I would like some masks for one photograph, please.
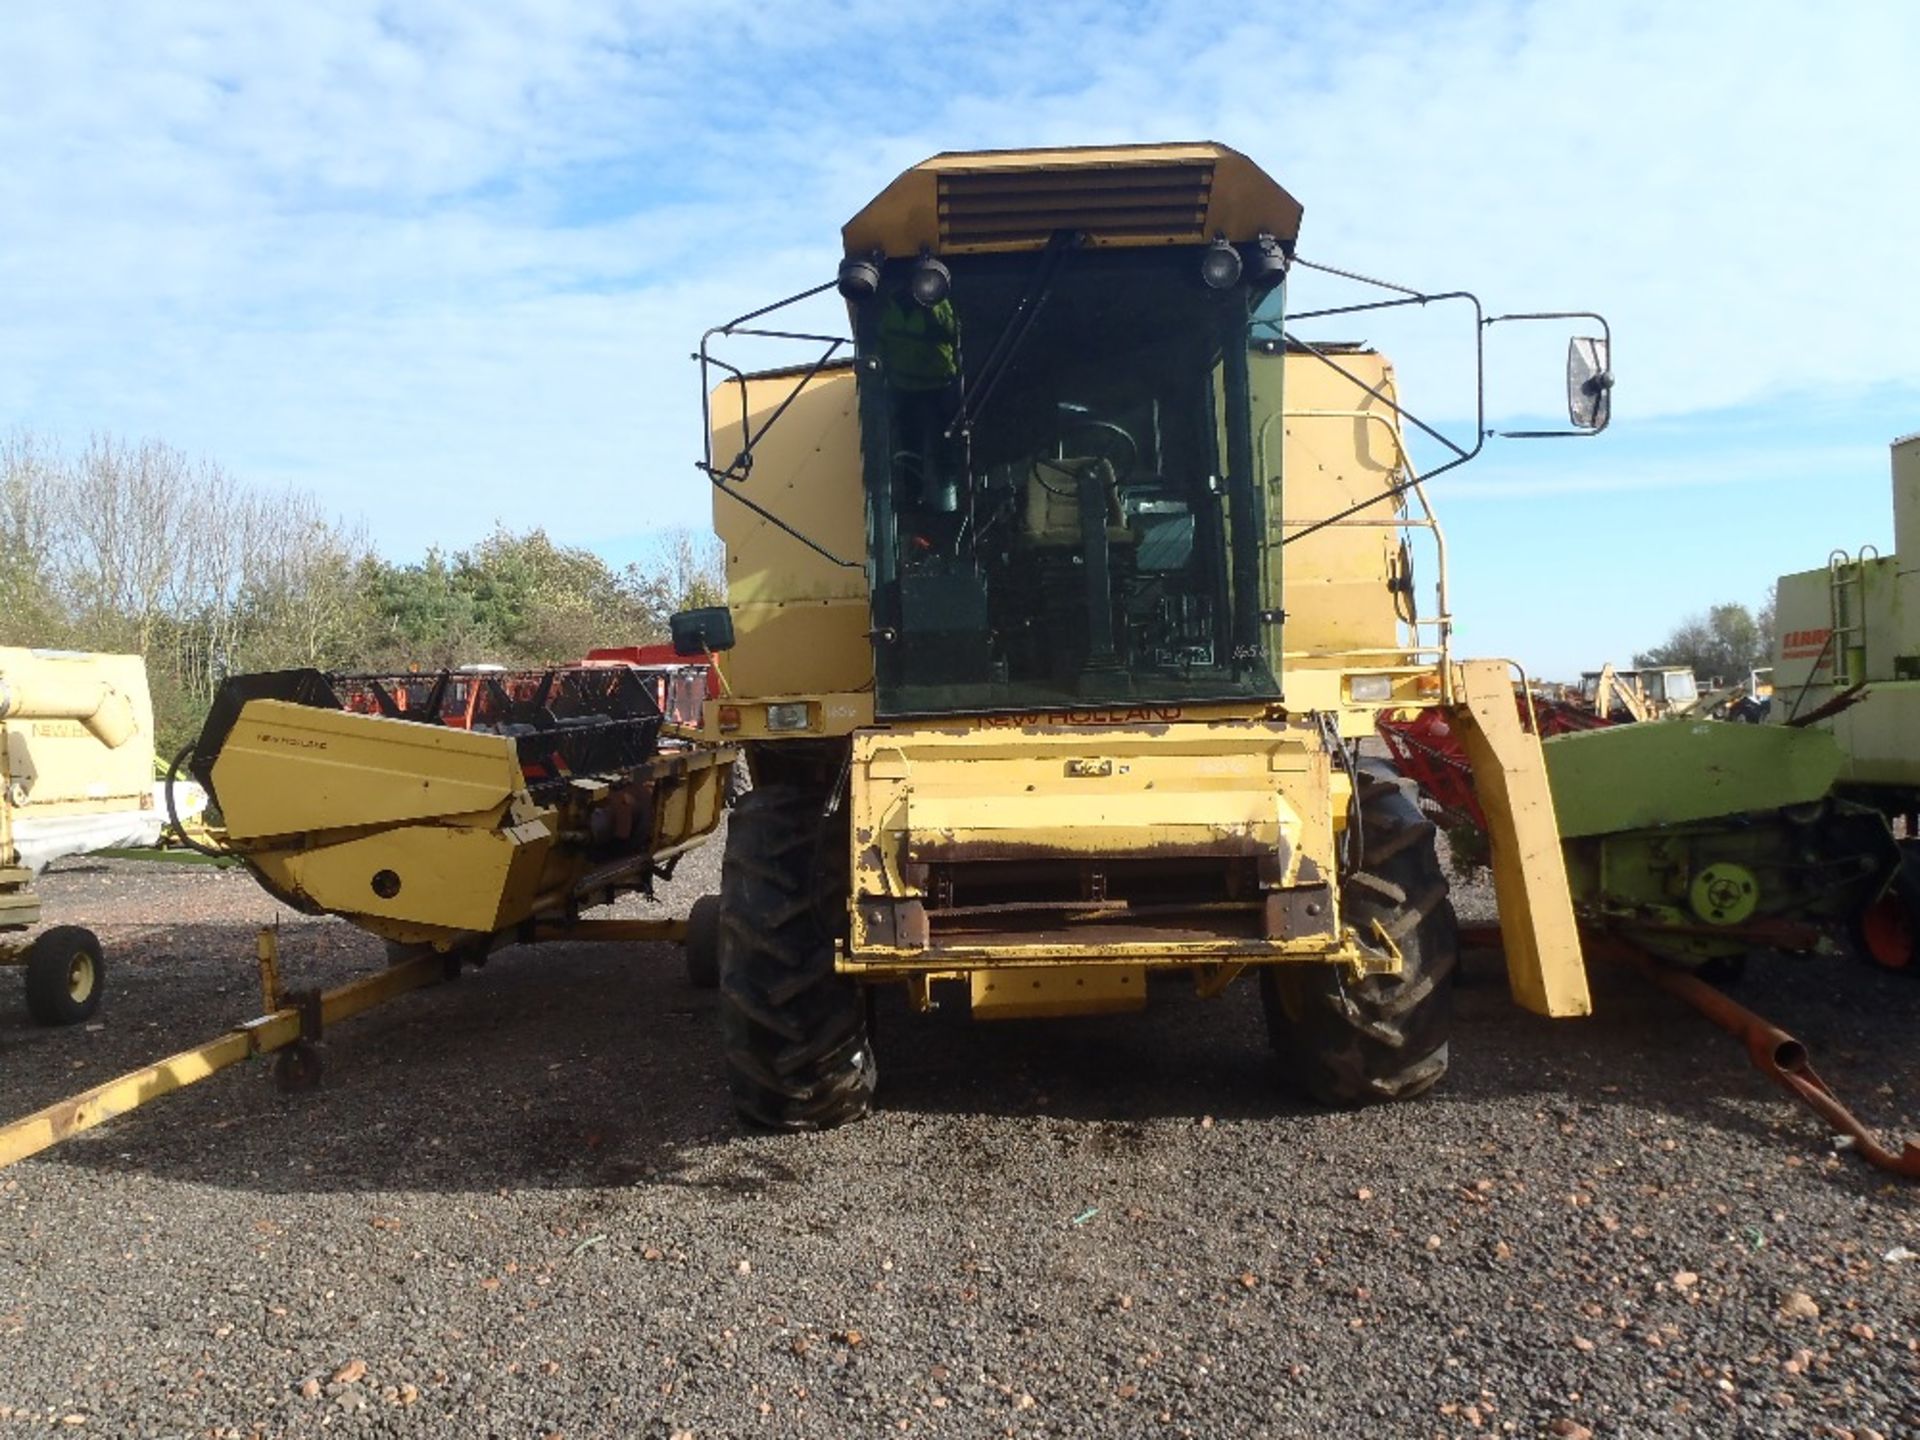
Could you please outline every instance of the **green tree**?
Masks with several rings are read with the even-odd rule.
[[[726,595],[725,556],[717,536],[673,529],[658,536],[643,560],[627,567],[628,585],[637,594],[644,618],[646,641],[665,637],[670,616],[678,611],[725,603]]]
[[[1634,656],[1636,666],[1689,666],[1703,683],[1731,683],[1742,680],[1752,668],[1772,663],[1772,598],[1763,607],[1764,626],[1745,605],[1735,602],[1712,606],[1705,614],[1688,617],[1673,630],[1666,641]]]
[[[643,621],[642,599],[627,576],[614,572],[600,556],[582,547],[559,544],[538,528],[519,536],[500,528],[457,558],[457,568],[474,600],[476,616],[507,656],[526,663],[560,663],[581,658],[594,644],[622,644]]]
[[[480,662],[535,666],[577,660],[594,646],[642,643],[663,638],[672,611],[720,601],[724,592],[723,555],[712,536],[670,531],[640,563],[616,571],[590,549],[558,543],[541,528],[518,534],[501,527],[468,549],[397,563],[374,554],[361,528],[335,520],[306,492],[261,490],[207,460],[193,458],[158,441],[95,437],[79,452],[66,452],[18,431],[0,437],[0,643],[139,651],[147,661],[161,739],[169,747],[192,737],[222,676],[298,665],[337,670],[435,669]]]
[[[55,534],[61,522],[58,468],[34,436],[21,430],[0,437],[0,644],[45,645],[66,642],[66,618],[55,589],[53,569]]]
[[[364,659],[377,659],[377,668],[388,668],[411,663],[430,668],[490,660],[498,637],[484,625],[466,573],[437,549],[429,549],[422,561],[406,565],[381,565],[364,577],[370,585],[375,622]]]

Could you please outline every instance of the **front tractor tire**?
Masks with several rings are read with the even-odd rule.
[[[1364,852],[1360,867],[1345,878],[1340,896],[1347,921],[1370,949],[1378,946],[1376,926],[1385,931],[1402,955],[1401,973],[1350,980],[1338,966],[1274,965],[1261,971],[1262,998],[1270,1040],[1292,1080],[1314,1100],[1337,1109],[1417,1097],[1432,1088],[1448,1070],[1452,988],[1458,953],[1457,923],[1436,848],[1436,828],[1413,801],[1414,784],[1378,762],[1363,762],[1358,782]]]
[[[723,866],[718,945],[721,1028],[729,1087],[738,1116],[753,1127],[782,1131],[825,1130],[863,1118],[871,1108],[877,1072],[869,1036],[865,998],[858,984],[834,969],[836,942],[845,925],[848,859],[845,807],[827,818],[823,794],[812,788],[766,782],[743,795],[731,815]]]

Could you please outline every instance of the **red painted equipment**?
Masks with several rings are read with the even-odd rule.
[[[706,668],[705,697],[710,700],[719,698],[722,692],[719,676],[712,654],[703,652],[685,656],[677,654],[669,641],[653,644],[618,647],[600,647],[590,650],[586,658],[588,663],[624,663],[648,668],[700,666]]]
[[[1400,773],[1417,780],[1423,792],[1451,821],[1485,831],[1486,820],[1473,790],[1469,760],[1443,709],[1430,709],[1398,715],[1382,715],[1377,728]],[[1577,731],[1605,727],[1612,722],[1569,704],[1515,693],[1523,726],[1545,738]]]

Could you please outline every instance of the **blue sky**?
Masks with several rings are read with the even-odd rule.
[[[839,224],[900,169],[942,148],[1212,137],[1247,151],[1304,201],[1304,255],[1431,289],[1475,289],[1493,309],[1597,308],[1616,332],[1616,424],[1599,440],[1499,445],[1433,487],[1450,538],[1461,647],[1561,676],[1658,641],[1673,621],[1725,598],[1756,602],[1775,573],[1818,565],[1835,545],[1890,544],[1886,442],[1920,427],[1920,290],[1914,272],[1913,136],[1920,134],[1920,5],[1888,4],[1297,4],[1270,7],[987,3],[933,10],[890,3],[372,3],[284,6],[125,0],[88,6],[13,5],[0,32],[0,295],[0,423],[74,445],[96,430],[165,440],[257,482],[310,488],[399,558],[533,523],[624,562],[662,528],[705,524],[694,346],[704,327],[831,274]],[[1407,402],[1433,418],[1461,415],[1459,330],[1437,320],[1367,335],[1397,356]],[[1557,356],[1500,348],[1490,377],[1495,421],[1518,422],[1556,387]]]

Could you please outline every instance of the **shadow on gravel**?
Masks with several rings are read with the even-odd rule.
[[[1741,1043],[1680,1002],[1619,967],[1597,964],[1590,975],[1596,1013],[1579,1021],[1545,1021],[1520,1013],[1508,999],[1503,958],[1495,951],[1464,956],[1452,1070],[1435,1103],[1461,1106],[1535,1098],[1543,1115],[1561,1129],[1607,1129],[1666,1147],[1687,1145],[1707,1134],[1742,1137],[1783,1165],[1822,1160],[1834,1152],[1830,1134],[1821,1122],[1752,1067]],[[1920,1130],[1920,985],[1853,959],[1755,954],[1741,979],[1725,987],[1733,998],[1804,1042],[1813,1065],[1850,1107],[1893,1148]],[[1902,1206],[1920,1207],[1920,1189],[1851,1159],[1822,1177],[1850,1193],[1897,1196]]]
[[[489,966],[341,1025],[325,1044],[326,1078],[318,1093],[282,1096],[257,1060],[60,1146],[40,1161],[269,1193],[372,1190],[467,1192],[517,1188],[681,1185],[740,1200],[811,1177],[809,1142],[742,1140],[732,1118],[718,1056],[713,995],[689,988],[675,947],[559,945],[500,952]],[[1149,1122],[1169,1119],[1272,1120],[1276,1144],[1329,1121],[1278,1086],[1252,985],[1244,981],[1219,1000],[1201,1001],[1175,979],[1157,983],[1147,1012],[1081,1020],[971,1023],[962,993],[931,1015],[914,1015],[895,991],[882,992],[875,1007],[884,1109],[897,1116],[1042,1117],[1086,1124],[1059,1130],[1065,1147],[1114,1154],[1149,1144]],[[1596,975],[1596,1017],[1553,1023],[1520,1013],[1508,1000],[1498,957],[1473,956],[1458,995],[1453,1073],[1426,1106],[1501,1106],[1569,1134],[1583,1126],[1652,1143],[1706,1129],[1784,1152],[1823,1153],[1815,1126],[1749,1070],[1736,1044],[1682,1007],[1621,974]],[[100,1031],[32,1032],[17,994],[0,995],[0,1101],[9,1117],[219,1032],[256,1008],[249,927],[185,926],[117,971]],[[1871,1120],[1892,1129],[1920,1094],[1920,986],[1842,963],[1779,960],[1754,964],[1740,998],[1801,1034],[1822,1071]],[[346,926],[294,927],[284,941],[289,982],[333,984],[379,965],[377,948]],[[1885,1178],[1852,1163],[1827,1173],[1833,1184],[1877,1193]]]

